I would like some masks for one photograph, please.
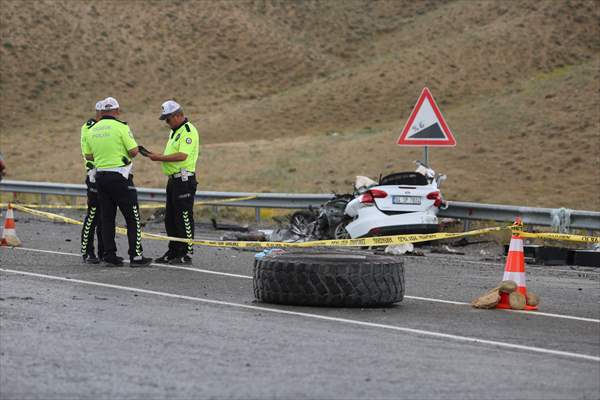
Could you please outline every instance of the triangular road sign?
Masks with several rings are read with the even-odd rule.
[[[418,146],[456,146],[456,141],[444,119],[428,88],[425,87],[422,92],[400,136],[397,141],[397,145]]]

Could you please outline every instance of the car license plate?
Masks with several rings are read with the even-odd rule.
[[[416,205],[420,205],[421,203],[421,197],[419,196],[393,196],[392,199],[393,204],[399,204]]]

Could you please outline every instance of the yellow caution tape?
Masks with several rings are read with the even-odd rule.
[[[549,239],[563,241],[569,241],[587,243],[600,243],[600,236],[572,235],[574,234],[548,233],[532,233],[520,231],[513,231],[522,237],[527,238]]]
[[[492,227],[460,233],[441,233],[387,236],[357,239],[324,240],[292,243],[288,242],[235,241],[224,241],[192,240],[149,233],[142,232],[142,237],[147,239],[156,240],[167,240],[187,243],[191,243],[195,245],[213,247],[225,247],[248,248],[261,247],[265,248],[280,247],[346,247],[369,246],[384,246],[407,243],[412,243],[477,235],[508,229],[508,227]],[[51,213],[28,208],[21,205],[15,204],[13,208],[35,215],[45,217],[50,219],[72,224],[82,225],[82,222],[63,216]],[[121,234],[127,234],[126,229],[117,226],[116,231]]]
[[[245,197],[233,198],[218,200],[202,202],[195,202],[194,205],[212,205],[230,202],[249,200],[257,198],[257,196],[249,196]]]
[[[314,247],[351,247],[374,246],[385,246],[457,238],[479,235],[511,229],[513,233],[525,237],[572,241],[590,243],[600,243],[600,237],[563,234],[555,233],[530,233],[521,231],[522,225],[514,225],[512,226],[483,228],[466,232],[454,233],[444,232],[438,233],[422,234],[397,235],[352,239],[323,240],[302,242],[273,242],[251,241],[227,241],[193,240],[142,232],[142,237],[151,240],[165,240],[189,243],[200,246],[215,247],[254,248],[293,247],[299,248]],[[47,212],[31,209],[19,204],[13,204],[14,208],[31,214],[76,225],[82,225],[82,222],[63,216]],[[128,231],[124,228],[116,227],[117,233],[126,235]]]
[[[532,233],[523,231],[523,224],[521,218],[517,218],[514,223],[510,228],[513,235],[522,236],[520,237],[527,238],[548,239],[562,241],[569,241],[587,243],[600,243],[600,237],[596,236],[576,235],[572,234],[552,233]]]
[[[298,248],[315,247],[351,247],[374,246],[384,246],[407,243],[412,243],[477,235],[508,229],[508,227],[492,227],[461,233],[446,233],[386,236],[368,238],[356,239],[321,240],[317,241],[297,242],[272,242],[250,241],[219,241],[197,240],[191,240],[154,234],[142,233],[142,237],[157,240],[169,240],[190,243],[201,246],[214,247],[229,247],[244,248],[265,247],[269,248],[274,247],[294,247]]]
[[[27,204],[18,204],[18,205],[29,208],[33,208],[38,209],[38,208],[49,209],[86,209],[88,205],[61,205],[57,204],[49,205]],[[0,207],[6,207],[9,205],[6,203],[0,203]],[[15,203],[9,203],[15,208],[17,208],[17,204]]]
[[[71,205],[49,204],[44,205],[34,204],[18,204],[18,205],[29,208],[34,209],[87,209],[87,205]],[[241,201],[255,199],[257,196],[249,196],[245,197],[233,198],[219,200],[199,202],[195,202],[193,206],[208,205],[218,205],[223,203]],[[162,203],[156,204],[143,204],[139,205],[139,209],[147,209],[164,208],[166,204]],[[8,203],[0,203],[0,207],[7,207]],[[17,204],[14,203],[10,203],[14,208]]]
[[[55,221],[59,221],[72,224],[80,225],[84,224],[82,222],[60,215],[42,211],[32,209],[19,204],[11,204],[14,209],[29,213],[33,215],[45,217]]]
[[[468,236],[480,235],[496,231],[500,231],[508,229],[508,227],[489,227],[465,232],[455,233],[441,232],[443,233],[420,234],[396,235],[373,237],[357,239],[348,239],[326,240],[314,241],[298,243],[299,247],[336,247],[359,246],[383,246],[422,242],[429,241],[458,238]]]

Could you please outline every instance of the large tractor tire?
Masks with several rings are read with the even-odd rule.
[[[338,252],[334,250],[308,253],[304,252],[288,252],[280,254],[269,254],[255,261],[253,277],[254,294],[257,300],[270,303],[293,305],[342,307],[364,307],[387,306],[402,300],[404,293],[404,274],[403,263],[394,257],[373,254],[365,252]]]

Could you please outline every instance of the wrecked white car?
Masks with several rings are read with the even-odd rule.
[[[365,177],[358,177],[355,186],[358,192],[356,197],[346,205],[344,212],[352,220],[344,227],[351,238],[418,233],[430,233],[437,232],[439,228],[437,215],[439,209],[446,206],[440,190],[441,183],[446,179],[446,175],[440,175],[424,164],[417,161],[418,166],[415,172],[403,172],[391,174],[383,177],[377,182],[372,181],[365,183]]]

